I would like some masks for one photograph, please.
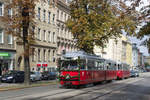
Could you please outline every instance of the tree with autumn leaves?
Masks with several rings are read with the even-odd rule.
[[[144,39],[142,38],[146,36],[146,38],[142,43],[142,45],[145,45],[148,49],[149,54],[150,52],[150,2],[149,5],[142,7],[140,10],[141,13],[139,17],[140,18],[140,22],[145,24],[144,25],[144,26],[141,27],[139,32],[137,33],[137,37],[141,39]]]
[[[30,83],[30,56],[32,52],[31,45],[35,44],[36,43],[35,38],[34,27],[36,26],[35,15],[35,7],[38,2],[39,2],[43,3],[47,1],[45,0],[7,0],[7,5],[5,6],[8,11],[11,9],[13,10],[13,15],[6,15],[3,17],[3,21],[4,21],[6,25],[5,29],[8,34],[11,34],[17,38],[17,42],[19,42],[23,47],[23,54],[20,56],[23,56],[24,64],[25,77],[24,81],[25,85],[29,85]],[[50,6],[51,4],[52,0],[51,2],[50,0]],[[18,47],[17,49],[19,49]]]
[[[125,2],[128,0],[72,0],[70,7],[71,11],[70,12],[71,17],[67,22],[66,24],[72,33],[75,39],[77,40],[77,44],[78,48],[90,53],[93,53],[93,49],[95,45],[99,46],[103,48],[105,44],[110,38],[114,38],[115,39],[121,35],[122,33],[122,31],[124,31],[129,35],[131,35],[135,33],[137,22],[135,21],[137,18],[137,17],[133,15],[137,14],[136,10],[132,7],[127,6]],[[134,1],[134,3],[132,5],[136,3]]]
[[[36,5],[36,2],[38,2],[38,0],[7,0],[9,1],[7,7],[6,5],[6,9],[12,9],[13,11],[13,15],[11,16],[7,15],[3,18],[6,25],[6,32],[9,34],[11,34],[17,38],[17,42],[20,42],[23,46],[24,52],[23,54],[25,77],[24,81],[25,85],[29,85],[30,83],[30,60],[29,58],[31,50],[30,46],[35,42],[35,37],[33,30],[33,28],[36,24],[34,20],[35,15],[35,11],[34,9]]]

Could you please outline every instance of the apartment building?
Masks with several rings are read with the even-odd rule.
[[[7,15],[11,16],[12,14],[12,9],[8,9],[6,10],[5,8],[6,6],[9,2],[9,0],[0,0],[0,76],[3,72],[4,73],[9,70],[13,70],[15,68],[16,62],[16,51],[14,37],[10,34],[5,34],[7,33],[5,29],[6,24],[4,22],[2,19],[2,16],[3,18],[6,14]]]
[[[35,19],[34,19],[36,23],[34,27],[33,26],[33,30],[35,34],[35,44],[34,42],[31,46],[32,51],[32,55],[30,55],[30,61],[31,71],[41,71],[39,72],[46,71],[52,71],[56,68],[57,50],[57,31],[56,14],[57,14],[56,2],[51,0],[42,1],[38,0],[40,1],[36,3],[35,12]],[[17,50],[17,52],[18,62],[21,57],[20,55],[22,54],[23,50]],[[19,67],[18,65],[19,68],[16,68],[20,70],[24,70],[23,67],[23,63],[22,61]],[[21,44],[17,44],[17,48],[22,48],[22,46]]]
[[[96,46],[95,47],[94,51],[95,53],[95,54],[99,55],[103,58],[112,60],[117,62],[118,63],[123,62],[121,63],[125,63],[131,66],[133,65],[131,65],[132,63],[132,46],[130,42],[126,36],[122,35],[121,37],[116,39],[117,40],[113,39],[110,39],[106,45],[107,46],[103,48],[103,49]]]
[[[129,38],[127,41],[126,52],[126,60],[127,64],[130,64],[128,65],[133,66],[132,63],[132,45],[130,41],[129,42]]]
[[[63,52],[64,51],[69,52],[78,50],[77,49],[77,48],[73,39],[73,35],[72,34],[67,28],[65,24],[65,23],[68,19],[69,17],[70,19],[70,10],[68,0],[57,0],[57,45],[58,49],[57,56],[60,57]]]
[[[132,65],[135,67],[139,66],[138,65],[138,55],[139,49],[138,49],[136,44],[134,44],[136,43],[132,44],[132,53],[133,51],[132,56]]]

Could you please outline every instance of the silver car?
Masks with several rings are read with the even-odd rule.
[[[41,79],[41,73],[39,72],[31,72],[30,75],[30,79],[32,82],[36,81],[40,81]]]

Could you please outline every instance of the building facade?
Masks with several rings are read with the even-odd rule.
[[[6,25],[2,19],[2,17],[6,16],[7,15],[11,16],[12,14],[12,9],[8,9],[6,10],[5,8],[9,2],[9,0],[0,0],[0,75],[4,73],[9,70],[13,70],[15,68],[16,62],[16,50],[15,43],[14,39],[15,39],[11,34],[7,34],[6,30],[5,29]]]
[[[130,41],[129,40],[128,38],[127,42],[127,46],[126,49],[127,47],[126,52],[126,63],[130,65],[130,66],[134,66],[132,64],[132,45]]]
[[[144,59],[144,63],[148,63],[146,64],[150,65],[150,56],[145,56]]]
[[[73,35],[72,34],[67,28],[65,24],[65,23],[68,19],[69,17],[70,19],[70,11],[69,4],[67,0],[57,0],[57,20],[56,18],[57,24],[57,45],[58,49],[57,51],[57,55],[59,58],[64,51],[67,52],[76,51],[77,49],[75,43],[73,39]]]
[[[36,24],[33,28],[35,34],[35,38],[36,40],[34,44],[33,43],[31,47],[32,49],[32,54],[30,57],[30,61],[31,71],[41,71],[39,72],[48,71],[54,71],[56,68],[56,61],[58,57],[60,57],[63,52],[64,51],[68,52],[77,50],[75,43],[73,39],[73,36],[70,31],[66,28],[65,23],[70,16],[69,13],[70,11],[68,1],[62,0],[48,0],[44,1],[40,0],[36,5],[35,10],[35,20]],[[17,48],[21,48],[22,50],[17,50],[18,63],[22,57],[20,56],[23,52],[22,45],[23,44],[17,43]],[[23,60],[18,67],[17,69],[20,70],[24,70],[23,64]]]
[[[47,1],[49,0],[43,1],[42,0],[37,3],[36,2],[35,13],[35,20],[36,24],[33,28],[33,30],[35,34],[35,43],[34,43],[31,45],[32,53],[30,56],[30,61],[31,71],[41,71],[39,72],[46,71],[51,71],[55,69],[56,68],[57,50],[57,32],[56,15],[56,2],[54,1]],[[22,44],[17,43],[17,47],[18,48],[22,49],[22,50],[17,50],[18,63],[21,56],[22,52],[23,54]],[[18,68],[16,69],[20,70],[24,70],[23,67],[23,60],[20,65],[21,66],[17,66]]]
[[[143,52],[142,54],[139,50],[138,55],[138,65],[140,68],[144,67],[144,61]]]
[[[134,44],[136,43],[132,44],[132,53],[133,51],[132,56],[132,63],[133,67],[137,67],[138,65],[138,49],[136,44]]]
[[[123,62],[121,63],[126,63],[131,66],[132,64],[132,46],[129,40],[126,36],[122,35],[121,37],[116,39],[117,40],[113,39],[110,39],[108,43],[107,43],[105,48],[102,48],[104,49],[97,47],[99,46],[95,46],[94,52],[96,52],[94,53],[102,57],[103,58],[112,60],[117,62],[118,63]]]

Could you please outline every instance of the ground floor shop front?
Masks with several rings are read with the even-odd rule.
[[[15,68],[15,54],[17,53],[13,52],[9,52],[11,51],[7,52],[2,52],[4,51],[1,52],[0,50],[0,75],[1,75],[9,71],[10,70],[14,70]]]

